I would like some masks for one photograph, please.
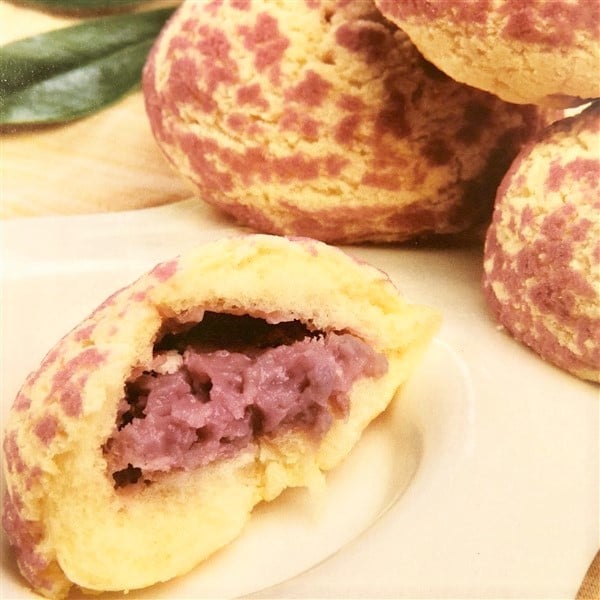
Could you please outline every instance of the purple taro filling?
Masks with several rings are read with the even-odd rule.
[[[387,371],[387,359],[354,335],[341,332],[326,333],[310,331],[298,321],[270,324],[259,318],[206,312],[201,322],[183,332],[167,334],[155,345],[152,368],[127,383],[125,396],[120,403],[115,430],[103,448],[117,488],[140,480],[149,481],[157,474],[175,469],[192,469],[235,454],[257,436],[268,436],[284,430],[301,429],[319,440],[335,419],[347,417],[349,409],[348,393],[356,380],[362,377],[379,377]]]

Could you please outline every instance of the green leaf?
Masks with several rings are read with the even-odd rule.
[[[148,1],[150,0],[22,0],[23,4],[31,7],[43,9],[55,12],[69,12],[88,11],[95,12],[111,10],[118,10]]]
[[[35,124],[63,122],[73,120],[95,112],[114,102],[139,85],[142,70],[149,50],[162,27],[175,8],[158,10],[89,20],[77,25],[31,37],[6,45],[0,49],[0,125]]]

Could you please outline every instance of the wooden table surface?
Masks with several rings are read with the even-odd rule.
[[[173,202],[191,196],[190,188],[171,168],[153,139],[145,113],[142,92],[138,91],[99,113],[69,124],[1,132],[0,137],[0,218],[7,218],[38,215],[91,213],[143,208]],[[17,39],[75,23],[78,19],[53,16],[40,11],[0,1],[0,43],[4,44]]]

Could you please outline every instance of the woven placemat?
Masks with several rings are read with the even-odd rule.
[[[600,600],[600,552],[598,552],[588,570],[577,595],[576,600]]]

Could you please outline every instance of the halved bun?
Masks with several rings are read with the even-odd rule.
[[[4,466],[7,483],[3,520],[23,575],[38,592],[54,598],[65,596],[73,583],[88,590],[126,590],[148,586],[184,573],[239,534],[256,503],[275,498],[285,487],[310,485],[348,453],[370,421],[383,411],[407,378],[439,325],[436,311],[405,303],[385,274],[325,244],[304,239],[292,240],[262,234],[220,240],[159,266],[112,296],[50,351],[37,372],[30,375],[16,399],[4,435]],[[246,445],[195,468],[177,467],[143,473],[139,481],[119,483],[109,467],[111,442],[131,423],[116,424],[123,411],[120,407],[134,379],[144,373],[157,377],[154,367],[160,341],[201,323],[207,314],[260,321],[267,329],[297,322],[307,336],[303,343],[312,348],[333,337],[355,340],[380,366],[357,375],[347,393],[348,409],[341,417],[334,409],[327,430],[316,434],[296,419],[277,431],[254,436]],[[279,343],[264,343],[271,352]]]

